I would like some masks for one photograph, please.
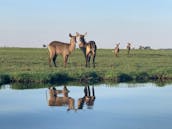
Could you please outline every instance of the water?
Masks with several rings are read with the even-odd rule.
[[[84,105],[82,109],[77,109],[77,104],[78,98],[84,97],[84,87],[74,86],[67,86],[68,90],[70,90],[68,96],[73,98],[75,101],[74,106],[74,110],[68,110],[68,105],[62,106],[49,106],[49,92],[48,88],[30,89],[12,89],[10,85],[1,86],[0,93],[0,128],[3,129],[82,129],[138,129],[172,129],[172,122],[171,124],[172,117],[172,85],[167,85],[163,87],[158,87],[154,84],[150,83],[138,84],[128,84],[123,83],[116,85],[112,86],[108,86],[104,84],[96,86],[94,86],[95,97],[94,104],[91,106]],[[58,86],[57,89],[63,89],[63,86]],[[91,91],[92,86],[90,86]],[[63,95],[59,96],[62,97]]]

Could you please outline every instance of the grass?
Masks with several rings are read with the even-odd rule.
[[[91,67],[89,68],[85,68],[85,60],[82,52],[78,48],[70,55],[68,63],[66,68],[63,67],[63,61],[61,55],[57,59],[57,63],[58,67],[48,67],[48,50],[45,48],[0,48],[0,84],[12,82],[24,82],[28,83],[32,82],[43,83],[55,83],[68,81],[93,82],[98,82],[108,80],[116,82],[140,81],[161,80],[172,80],[172,62],[171,58],[172,56],[172,50],[132,50],[129,56],[126,50],[120,50],[119,57],[115,57],[111,49],[98,49],[96,59],[96,68]]]

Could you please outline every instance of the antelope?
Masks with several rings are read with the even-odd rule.
[[[69,44],[67,43],[62,42],[58,41],[51,41],[53,42],[49,43],[48,47],[49,53],[49,65],[51,68],[51,63],[53,59],[54,66],[57,67],[56,63],[56,59],[58,55],[62,55],[63,56],[64,66],[65,68],[68,60],[69,55],[75,50],[76,44],[76,36],[71,36],[73,35],[69,34],[70,39],[70,43]]]
[[[48,103],[49,106],[66,106],[67,104],[68,108],[67,110],[69,110],[67,111],[74,109],[72,110],[76,109],[74,107],[75,100],[71,97],[68,96],[69,91],[66,87],[65,85],[63,89],[64,90],[58,90],[54,87],[50,87],[49,90],[49,95],[50,95]],[[60,96],[58,95],[63,94],[63,96]]]
[[[131,43],[128,43],[127,46],[127,51],[128,55],[129,55],[131,48]]]
[[[114,53],[116,57],[118,57],[119,51],[119,47],[120,43],[116,44],[116,45],[114,49]]]
[[[91,97],[90,87],[89,86],[85,86],[84,89],[84,97],[78,99],[78,109],[83,109],[84,103],[89,107],[87,108],[90,108],[94,105],[95,97],[94,87],[92,87],[92,95]]]
[[[80,38],[78,39],[79,41],[79,47],[82,51],[84,55],[85,59],[85,63],[86,61],[85,65],[87,68],[88,64],[90,68],[90,60],[92,55],[93,65],[94,68],[95,66],[95,60],[97,47],[95,41],[91,41],[87,42],[85,40],[85,36],[87,35],[87,31],[85,34],[81,34],[77,32],[76,35],[76,36]]]

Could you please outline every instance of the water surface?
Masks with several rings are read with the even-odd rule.
[[[62,106],[49,106],[49,101],[50,97],[48,88],[30,89],[12,89],[10,85],[1,86],[0,93],[0,128],[3,129],[65,129],[120,129],[172,129],[172,122],[171,124],[172,117],[172,85],[167,85],[163,87],[158,87],[154,84],[150,83],[138,84],[130,84],[123,83],[112,86],[109,86],[104,84],[96,86],[94,86],[95,98],[94,102],[92,106],[87,106],[85,103],[82,109],[78,109],[77,101],[84,96],[84,86],[67,86],[68,90],[70,90],[68,96],[75,100],[74,106],[74,110],[68,110],[68,105]],[[58,89],[63,89],[63,86],[54,86]],[[90,86],[91,91],[92,86]],[[59,96],[62,97],[63,95]],[[91,93],[92,96],[92,90]]]

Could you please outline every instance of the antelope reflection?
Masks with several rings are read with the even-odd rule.
[[[75,109],[74,106],[75,101],[74,100],[73,98],[68,96],[69,91],[65,85],[63,88],[63,90],[58,90],[54,87],[50,87],[49,90],[49,95],[50,95],[48,103],[49,106],[68,106],[68,109],[66,110],[70,110]],[[61,94],[62,94],[62,96],[58,96]]]
[[[84,89],[84,96],[83,97],[78,99],[78,109],[83,109],[84,103],[86,104],[89,109],[93,107],[95,99],[94,85],[93,87],[92,85],[92,94],[91,96],[90,87],[89,86],[85,86]]]
[[[92,108],[94,104],[95,99],[95,95],[94,86],[92,86],[92,90],[91,91],[89,86],[85,86],[83,92],[84,90],[84,96],[78,99],[77,106],[76,108],[75,105],[75,99],[71,97],[68,96],[69,92],[69,91],[65,85],[62,90],[58,90],[54,87],[50,87],[49,90],[49,98],[48,105],[51,106],[66,106],[68,107],[67,111],[72,110],[78,111],[76,110],[79,109],[83,109],[85,103],[85,105],[86,105],[88,109],[92,109]]]

